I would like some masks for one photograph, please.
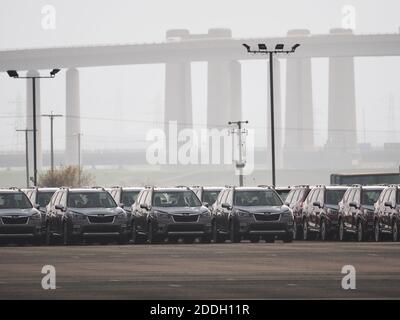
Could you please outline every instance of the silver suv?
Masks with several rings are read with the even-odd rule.
[[[102,242],[111,238],[117,239],[119,243],[123,244],[128,242],[128,232],[127,227],[128,221],[126,212],[120,207],[119,208],[110,193],[103,188],[60,188],[53,196],[49,204],[48,209],[46,223],[46,243],[51,244],[54,237],[61,238],[64,245],[79,242],[87,238],[100,238]]]
[[[34,207],[26,195],[22,190],[14,188],[8,189],[0,189],[0,238],[27,239],[32,239],[35,243],[40,244],[42,239],[42,215],[40,211]]]

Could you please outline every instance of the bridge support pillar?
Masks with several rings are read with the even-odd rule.
[[[78,138],[77,134],[81,133],[80,116],[80,96],[79,75],[79,71],[75,68],[69,68],[66,73],[66,114],[65,118],[66,130],[65,160],[67,165],[78,165],[79,147]]]
[[[331,57],[329,60],[329,84],[328,139],[326,147],[336,152],[340,152],[355,147],[357,142],[356,123],[355,89],[354,66],[354,57]],[[334,35],[339,34],[352,34],[352,31],[347,29],[333,29],[329,32]]]

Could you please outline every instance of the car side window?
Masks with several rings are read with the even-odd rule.
[[[359,189],[355,189],[355,191],[353,201],[354,202],[358,204],[360,204],[360,189],[358,188]]]
[[[395,203],[395,195],[396,195],[394,190],[392,189],[389,196],[388,201],[393,202],[391,203]]]
[[[65,191],[61,192],[61,194],[59,204],[61,205],[66,206],[66,203],[67,193],[68,192]]]
[[[145,204],[150,205],[151,205],[152,199],[151,200],[152,196],[152,192],[150,191],[148,191],[146,198],[144,201]]]
[[[227,191],[228,190],[222,190],[219,195],[218,198],[218,205],[221,205],[223,203],[223,199],[225,199],[225,195]]]
[[[61,191],[56,191],[56,192],[53,196],[51,202],[51,207],[55,206],[56,204],[57,198],[60,192]]]
[[[232,205],[233,199],[233,190],[228,190],[227,197],[225,201],[227,203],[230,205]]]
[[[308,204],[312,202],[312,199],[315,193],[315,189],[312,189],[308,195],[305,201],[307,205]]]
[[[293,197],[297,190],[294,190],[294,189],[290,191],[285,201],[287,203],[291,204]]]
[[[396,203],[399,204],[400,204],[400,189],[397,189],[397,193],[396,191],[397,195]]]

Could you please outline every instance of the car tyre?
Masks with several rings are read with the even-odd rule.
[[[365,234],[364,229],[361,218],[359,221],[358,219],[357,227],[357,231],[356,238],[358,242],[363,242],[365,239]]]
[[[345,228],[343,219],[340,219],[339,222],[339,230],[338,235],[339,241],[345,241],[347,240]]]
[[[230,237],[230,241],[233,243],[239,243],[241,240],[241,238],[239,233],[237,229],[237,225],[234,220],[231,220],[229,226],[230,224],[229,233]]]
[[[398,224],[396,220],[394,220],[392,226],[392,240],[393,242],[397,242],[399,239],[398,228]]]
[[[321,222],[320,229],[320,237],[321,241],[325,241],[328,240],[328,236],[327,227],[325,219],[324,218]]]
[[[380,230],[379,221],[377,221],[379,220],[375,221],[374,228],[374,241],[376,242],[380,242],[381,240],[381,234]]]

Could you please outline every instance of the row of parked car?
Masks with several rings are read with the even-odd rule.
[[[102,242],[115,240],[122,244],[129,243],[147,243],[176,242],[181,239],[188,244],[198,240],[205,243],[226,241],[239,242],[243,240],[272,242],[278,239],[288,242],[295,240],[348,240],[353,239],[359,241],[371,240],[378,241],[389,238],[393,241],[399,241],[398,233],[400,214],[400,185],[374,186],[365,186],[359,185],[345,186],[305,185],[276,188],[264,185],[255,187],[199,187],[136,187],[44,188],[19,189],[15,188],[0,189],[0,239],[29,239],[38,244],[44,243],[48,245],[59,243],[66,245],[79,243],[92,239]]]

